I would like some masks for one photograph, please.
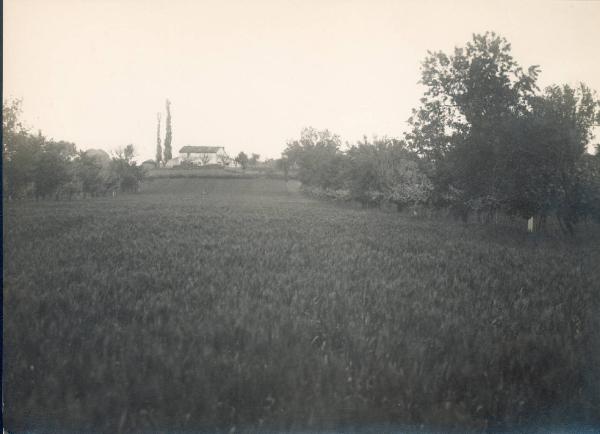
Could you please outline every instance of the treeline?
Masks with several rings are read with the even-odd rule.
[[[20,99],[9,102],[3,101],[3,196],[9,200],[26,198],[47,199],[72,199],[76,197],[97,196],[104,195],[114,192],[136,192],[144,175],[141,167],[133,161],[134,149],[132,144],[118,151],[111,157],[105,152],[100,150],[78,151],[75,144],[64,141],[49,140],[40,133],[32,134],[20,123],[21,105]]]
[[[555,217],[564,231],[572,233],[577,223],[589,219],[600,220],[600,145],[595,155],[588,154],[587,148],[593,138],[593,127],[600,122],[600,104],[595,93],[586,86],[551,86],[541,92],[537,86],[538,66],[522,69],[511,56],[509,42],[494,33],[473,36],[464,48],[456,48],[452,55],[431,51],[422,64],[422,83],[426,90],[417,109],[409,120],[410,130],[402,139],[376,139],[342,147],[339,137],[327,131],[303,130],[300,139],[289,142],[283,155],[289,164],[298,168],[300,179],[305,187],[329,196],[351,198],[371,207],[394,202],[400,209],[413,205],[447,209],[464,220],[475,214],[484,221],[493,221],[500,213],[527,218],[534,217],[538,227],[542,227],[549,216]]]
[[[297,177],[302,183],[305,190],[313,194],[341,200],[354,200],[366,206],[379,206],[386,202],[393,204],[400,210],[412,205],[422,205],[428,203],[433,186],[422,166],[423,162],[416,153],[409,150],[404,141],[387,138],[376,138],[370,142],[365,136],[364,141],[351,146],[347,145],[343,151],[340,137],[326,130],[318,131],[313,128],[302,129],[300,140],[289,142],[284,154],[284,161],[292,168],[297,168]]]
[[[236,157],[230,160],[234,165],[239,166],[243,169],[245,169],[248,167],[256,167],[260,159],[260,155],[255,153],[251,153],[251,158],[244,152],[240,151]]]

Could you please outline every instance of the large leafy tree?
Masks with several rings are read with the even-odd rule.
[[[437,190],[438,198],[449,197],[448,192],[454,192],[454,197],[463,202],[477,200],[491,204],[497,203],[499,185],[503,176],[502,160],[497,158],[504,146],[503,133],[516,116],[526,113],[536,90],[537,67],[533,66],[524,71],[513,58],[510,52],[510,44],[502,37],[490,32],[481,35],[474,35],[464,48],[456,48],[451,56],[441,52],[430,52],[422,65],[422,83],[426,87],[421,107],[413,111],[413,116],[408,120],[412,127],[407,139],[413,149],[428,160],[431,170],[429,174]]]
[[[539,70],[536,65],[523,70],[510,55],[510,44],[503,38],[493,33],[475,36],[464,48],[456,48],[453,54],[430,53],[423,63],[421,81],[426,87],[421,107],[415,110],[410,120],[413,129],[406,137],[412,148],[426,160],[438,202],[464,210],[463,216],[469,211],[496,213],[499,209],[526,217],[536,216],[543,221],[547,215],[555,215],[565,232],[573,232],[573,227],[582,216],[594,209],[581,201],[588,203],[593,190],[589,188],[593,166],[581,163],[592,137],[592,127],[599,117],[598,102],[593,91],[582,84],[577,87],[551,86],[541,94],[535,83]]]

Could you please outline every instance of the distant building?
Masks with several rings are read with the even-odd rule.
[[[156,167],[157,166],[155,161],[153,160],[145,160],[141,165],[143,169],[147,169],[147,170],[151,169],[155,169]]]
[[[171,168],[176,167],[181,165],[181,161],[180,157],[176,157],[169,160],[165,163],[165,167],[167,168]]]
[[[179,164],[184,163],[199,166],[215,164],[223,165],[227,161],[228,157],[223,147],[211,146],[183,146],[179,152]]]

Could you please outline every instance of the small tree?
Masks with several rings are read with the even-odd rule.
[[[231,158],[225,153],[221,153],[223,154],[217,154],[217,160],[220,164],[224,166],[228,166],[230,164],[231,160]]]
[[[241,169],[246,169],[248,165],[249,160],[247,155],[246,155],[243,151],[239,153],[235,159],[235,162],[241,166],[243,168]]]
[[[256,166],[260,158],[260,155],[255,153],[252,153],[250,158],[249,160],[249,164],[252,166]]]
[[[202,153],[200,157],[200,162],[201,160],[202,165],[207,165],[210,161],[210,155],[206,153]]]
[[[133,159],[135,155],[135,148],[131,144],[122,149],[120,149],[115,152],[110,164],[110,176],[108,180],[108,187],[112,189],[117,188],[121,191],[126,192],[134,192],[138,191],[139,185],[143,179],[144,173],[141,166],[137,166],[136,162]]]

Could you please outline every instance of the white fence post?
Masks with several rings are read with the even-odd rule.
[[[534,231],[534,218],[532,217],[531,216],[528,220],[527,229],[529,233],[533,233]]]

